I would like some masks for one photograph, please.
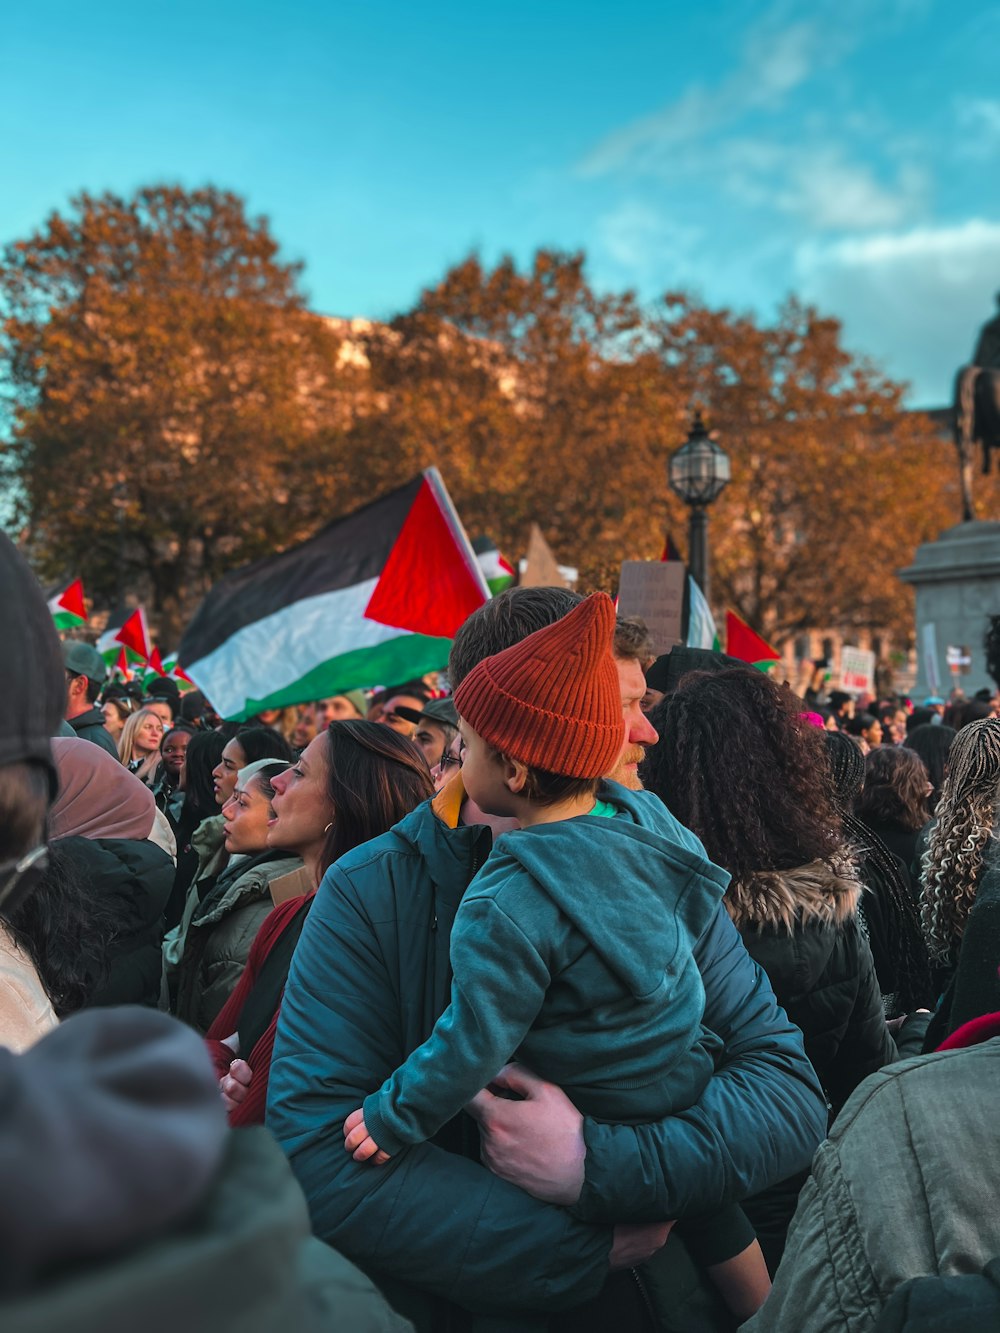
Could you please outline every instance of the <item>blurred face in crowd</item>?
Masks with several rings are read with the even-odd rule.
[[[361,716],[354,704],[342,695],[340,695],[317,701],[315,705],[315,712],[317,729],[323,729],[334,721],[354,719]]]
[[[883,735],[883,730],[879,721],[875,718],[870,726],[862,730],[862,737],[870,748],[874,748],[882,743]]]
[[[229,800],[235,789],[239,771],[246,765],[246,757],[237,739],[233,737],[224,749],[219,763],[212,772],[214,790],[217,803],[222,806]]]
[[[189,732],[179,730],[165,734],[161,747],[161,755],[164,768],[171,777],[177,782],[184,766],[185,758],[190,736]]]
[[[418,712],[424,708],[424,701],[414,696],[401,694],[392,696],[384,702],[381,714],[378,719],[379,724],[389,726],[404,736],[412,738],[415,730],[416,724],[403,717],[394,711],[398,705],[410,708]]]
[[[297,720],[290,737],[290,745],[297,750],[303,750],[315,736],[317,732],[316,706],[312,704],[299,705]]]
[[[152,714],[142,719],[136,731],[134,742],[134,748],[138,754],[148,755],[158,750],[164,733],[163,723],[158,716]]]
[[[260,724],[264,726],[274,726],[281,716],[283,710],[279,709],[262,710],[257,716]]]
[[[460,733],[456,733],[453,739],[443,752],[437,764],[431,766],[431,775],[435,790],[440,791],[462,765],[462,741]]]
[[[162,701],[152,700],[143,704],[143,707],[156,714],[159,718],[164,729],[168,729],[173,723],[173,714],[169,705]]]
[[[105,728],[117,744],[123,728],[127,714],[116,702],[108,701],[102,707]]]
[[[233,794],[221,811],[225,822],[225,849],[232,854],[250,854],[265,850],[268,844],[269,823],[275,817],[273,807],[261,788],[259,772],[253,776],[244,787],[238,781]]]
[[[433,770],[439,763],[448,745],[451,728],[446,728],[423,718],[416,726],[413,739],[423,752],[429,767]]]
[[[646,684],[641,665],[637,659],[625,659],[615,658],[621,691],[623,715],[626,723],[626,739],[620,758],[608,777],[631,790],[641,790],[642,785],[638,772],[638,765],[642,761],[646,747],[654,744],[659,740],[656,732],[642,710],[642,703],[646,695]]]
[[[326,827],[335,818],[328,793],[327,733],[320,733],[307,747],[297,762],[271,779],[275,794],[272,803],[274,814],[268,825],[267,846],[287,850],[302,856],[306,860],[318,860],[326,838]]]

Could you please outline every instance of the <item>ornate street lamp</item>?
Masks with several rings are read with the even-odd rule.
[[[730,458],[706,432],[700,412],[696,410],[687,441],[671,455],[668,465],[668,477],[671,488],[691,509],[689,529],[689,569],[705,597],[709,599],[709,573],[707,519],[707,506],[716,500],[731,478]]]

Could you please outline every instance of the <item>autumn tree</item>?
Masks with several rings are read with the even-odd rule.
[[[711,310],[681,294],[669,294],[651,314],[650,330],[666,373],[674,376],[689,401],[701,403],[732,460],[732,482],[710,511],[714,595],[778,644],[805,628],[869,629],[896,628],[905,638],[912,626],[912,594],[894,575],[911,562],[917,545],[958,520],[957,475],[950,453],[926,416],[903,409],[903,387],[842,347],[839,323],[792,299],[771,326],[724,310]],[[671,501],[677,525],[684,521],[682,504]]]
[[[901,387],[842,347],[839,324],[792,300],[770,325],[672,293],[644,308],[632,293],[599,294],[588,284],[583,256],[540,251],[526,272],[507,258],[491,270],[470,257],[424,293],[417,307],[367,339],[374,397],[355,429],[358,484],[375,492],[391,475],[435,463],[442,468],[470,530],[489,532],[513,554],[522,551],[530,522],[538,520],[561,558],[580,567],[583,584],[613,589],[621,559],[658,557],[668,528],[678,537],[686,530],[687,510],[666,488],[666,461],[686,437],[692,406],[700,406],[733,460],[733,482],[710,512],[716,604],[730,606],[778,643],[805,627],[910,629],[911,598],[894,571],[911,561],[916,545],[956,519],[952,460],[925,417],[904,410]]]
[[[29,551],[43,575],[81,574],[96,599],[111,602],[123,588],[145,595],[169,642],[211,581],[227,569],[306,534],[320,517],[312,503],[311,479],[322,460],[311,451],[334,406],[337,339],[327,325],[307,311],[298,284],[300,266],[282,261],[265,220],[247,218],[241,199],[219,190],[154,187],[131,197],[80,195],[65,214],[53,214],[37,234],[7,246],[0,260],[0,353],[7,412],[4,470]]]

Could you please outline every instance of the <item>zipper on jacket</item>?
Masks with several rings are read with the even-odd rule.
[[[638,1290],[642,1304],[648,1317],[650,1329],[655,1333],[659,1326],[655,1311],[648,1292],[637,1268],[631,1267],[629,1272]]]

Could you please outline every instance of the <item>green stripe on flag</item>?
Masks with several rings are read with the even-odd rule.
[[[449,638],[403,636],[347,652],[317,666],[298,679],[262,698],[247,700],[244,708],[228,720],[242,721],[266,709],[274,709],[331,696],[348,690],[376,685],[397,685],[446,666],[452,642]]]

